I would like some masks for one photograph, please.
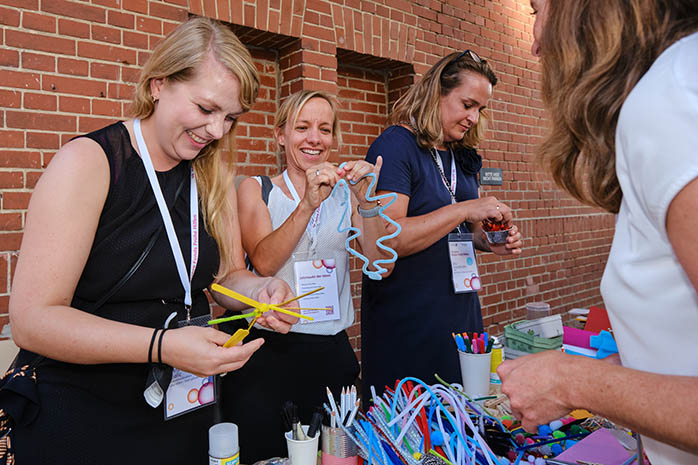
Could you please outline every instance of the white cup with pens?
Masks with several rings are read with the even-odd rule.
[[[313,416],[312,425],[301,425],[299,420],[297,407],[292,401],[286,401],[282,408],[282,417],[287,426],[290,430],[285,433],[288,452],[288,456],[292,465],[316,465],[317,459],[319,440],[318,421],[316,422],[316,415]]]
[[[294,439],[294,430],[285,433],[289,458],[291,465],[317,465],[317,459],[320,433],[316,432],[314,437],[310,438],[307,436],[309,425],[302,425],[303,434],[302,439]],[[297,433],[295,437],[298,437]]]
[[[473,399],[487,396],[489,392],[490,380],[491,350],[493,341],[485,332],[480,335],[474,333],[471,337],[466,333],[452,335],[455,341],[458,349],[461,375],[464,391],[467,395]]]

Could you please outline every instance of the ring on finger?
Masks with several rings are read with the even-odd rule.
[[[318,176],[320,175],[320,170],[318,170],[320,169],[316,170],[315,175]]]
[[[496,209],[499,210],[500,210],[500,205],[496,205]]]

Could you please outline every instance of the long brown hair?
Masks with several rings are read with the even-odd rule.
[[[444,57],[428,70],[418,83],[414,85],[396,101],[388,119],[388,124],[407,124],[415,131],[418,145],[422,148],[427,149],[443,144],[443,129],[440,112],[440,97],[448,95],[452,90],[460,85],[462,79],[466,73],[474,73],[484,76],[494,86],[497,82],[497,78],[485,59],[475,61],[469,53],[454,52]],[[463,147],[475,148],[483,138],[486,127],[488,116],[487,111],[482,111],[478,121],[467,133],[462,140],[451,144],[452,148]]]
[[[193,78],[202,63],[210,53],[236,77],[240,84],[240,103],[244,111],[248,111],[257,97],[259,86],[259,77],[249,52],[228,26],[206,18],[194,17],[176,28],[154,49],[141,74],[131,108],[132,115],[137,118],[146,118],[153,114],[155,108],[151,94],[150,83],[153,79],[164,78],[174,81],[187,81]],[[224,137],[206,146],[196,157],[193,162],[202,209],[207,229],[217,242],[221,258],[220,278],[231,272],[235,254],[231,226],[235,220],[228,190],[233,188],[233,133],[237,120]],[[224,157],[225,149],[229,155]]]
[[[551,130],[546,135],[538,153],[539,160],[549,169],[556,183],[581,202],[602,208],[613,213],[618,213],[623,195],[615,171],[615,134],[619,114],[626,97],[660,54],[675,41],[698,29],[698,3],[694,0],[548,0],[546,20],[540,43],[543,79],[542,92],[545,105],[550,110]]]

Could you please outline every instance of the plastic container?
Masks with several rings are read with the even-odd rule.
[[[526,320],[532,320],[549,316],[551,315],[551,309],[549,304],[544,302],[531,302],[526,304],[527,316]]]
[[[458,350],[461,371],[461,375],[464,391],[468,396],[474,399],[487,396],[489,392],[491,358],[492,352],[481,354],[466,353]]]
[[[513,324],[518,331],[528,334],[532,334],[535,336],[543,338],[550,338],[564,335],[561,315],[557,314],[546,317],[520,322]]]
[[[511,228],[505,230],[489,231],[484,230],[488,243],[495,245],[500,245],[505,243],[509,235]]]
[[[238,428],[235,423],[217,423],[209,428],[209,465],[235,465],[239,464],[239,455]]]
[[[506,339],[506,346],[513,349],[530,353],[535,353],[547,350],[556,350],[562,347],[563,339],[562,335],[550,338],[539,337],[532,334],[528,334],[520,331],[516,328],[516,324],[522,322],[518,322],[505,326],[504,331]]]

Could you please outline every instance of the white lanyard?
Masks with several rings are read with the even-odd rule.
[[[457,179],[455,163],[455,157],[453,153],[449,150],[451,157],[451,181],[449,185],[444,173],[442,160],[435,148],[433,150],[432,156],[439,169],[443,183],[449,192],[451,196],[451,203],[453,204],[457,202],[455,197],[457,184]]]
[[[317,236],[317,229],[319,224],[319,220],[322,207],[322,203],[315,211],[311,217],[306,229],[310,238],[311,248],[314,248]],[[288,175],[287,169],[283,173],[283,177],[287,187],[297,207],[300,202],[300,198],[295,188]]]
[[[134,131],[141,156],[144,165],[161,214],[181,282],[185,292],[184,302],[188,321],[190,317],[190,313],[192,302],[191,284],[198,260],[199,246],[199,218],[197,185],[193,165],[190,169],[190,208],[191,230],[191,264],[189,277],[187,273],[186,266],[168,208],[165,201],[146,145],[142,135],[139,119],[134,119]]]

